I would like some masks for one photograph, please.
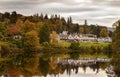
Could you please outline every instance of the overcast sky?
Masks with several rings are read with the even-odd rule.
[[[48,15],[55,14],[61,15],[61,16],[66,18],[70,16],[72,17],[73,21],[79,23],[79,24],[83,24],[85,22],[82,22],[86,19],[88,20],[88,24],[97,24],[111,27],[113,23],[119,19],[120,19],[120,0],[0,0],[0,12],[5,13],[3,12],[8,12],[17,11],[19,13],[26,15],[32,15],[36,13],[40,13],[39,14],[43,13],[43,14],[47,13]]]

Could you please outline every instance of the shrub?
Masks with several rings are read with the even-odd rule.
[[[42,45],[44,48],[51,48],[51,45],[47,42],[43,42]]]
[[[71,49],[75,50],[79,49],[80,43],[76,42],[72,42],[70,46]]]

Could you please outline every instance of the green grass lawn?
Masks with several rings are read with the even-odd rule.
[[[96,46],[105,47],[110,45],[110,43],[104,42],[99,43],[95,42],[80,42],[80,47],[87,47]],[[68,48],[71,44],[71,42],[67,42],[64,41],[60,42],[58,44],[59,47]]]
[[[99,43],[91,42],[80,42],[80,46],[89,46],[87,47],[96,46],[100,46],[105,47],[109,45],[111,43],[103,42]]]
[[[63,42],[59,42],[58,45],[59,47],[66,48],[70,47],[71,43],[70,42],[66,42],[62,41]]]

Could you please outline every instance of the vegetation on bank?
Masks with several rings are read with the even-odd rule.
[[[111,62],[114,68],[114,72],[116,73],[117,77],[120,77],[120,67],[119,69],[120,65],[120,20],[119,22],[118,20],[117,25],[116,27],[115,25],[116,29],[114,32],[113,37],[112,47],[114,52],[113,54],[113,58],[112,62]]]
[[[113,32],[108,31],[107,28],[107,27],[96,25],[89,25],[87,24],[87,20],[84,21],[86,22],[82,25],[77,24],[72,22],[72,18],[70,16],[67,20],[67,21],[62,17],[55,15],[53,15],[49,18],[47,14],[45,16],[42,14],[40,15],[36,14],[32,16],[24,16],[20,14],[16,14],[18,13],[14,11],[11,13],[7,12],[3,13],[0,13],[0,57],[3,57],[12,52],[46,52],[44,51],[53,52],[75,52],[93,54],[100,54],[98,53],[106,54],[106,52],[108,53],[110,46],[109,48],[109,44],[105,43],[89,43],[91,42],[86,43],[80,42],[81,43],[71,42],[58,42],[58,34],[62,32],[63,31],[67,30],[69,34],[72,33],[90,34],[94,34],[98,36],[96,37],[111,37],[112,33]]]
[[[119,77],[120,75],[120,30],[120,22],[118,22],[118,24],[116,27],[116,29],[113,34],[113,39],[112,44],[110,43],[104,42],[65,42],[63,41],[59,42],[54,38],[57,38],[57,34],[63,32],[61,31],[67,30],[69,34],[70,33],[92,34],[98,35],[96,36],[98,37],[112,37],[112,32],[107,30],[107,27],[105,27],[98,25],[88,25],[86,20],[85,24],[81,25],[72,22],[72,18],[70,16],[67,20],[67,21],[62,17],[56,16],[58,15],[52,15],[49,19],[46,13],[45,17],[42,13],[41,15],[36,14],[32,16],[24,16],[20,14],[17,14],[15,11],[10,14],[9,12],[1,13],[0,14],[0,62],[9,61],[10,63],[14,60],[15,62],[24,60],[23,61],[23,66],[29,64],[28,66],[33,63],[32,57],[33,57],[37,60],[38,60],[32,53],[40,53],[36,55],[40,57],[41,56],[41,51],[43,54],[47,54],[44,57],[46,61],[46,57],[50,57],[47,55],[59,53],[63,53],[63,58],[69,57],[72,58],[80,58],[78,57],[85,58],[107,58],[111,57],[113,59],[111,63],[113,64],[115,73],[116,73],[117,77]],[[30,71],[27,69],[25,69],[21,71],[25,71],[24,70]],[[39,62],[39,61],[37,61],[34,63],[37,64],[36,62]],[[29,63],[29,59],[31,59],[31,60]],[[40,66],[44,66],[44,64]],[[1,65],[0,67],[3,68]],[[49,35],[53,34],[52,35],[52,36]],[[19,54],[23,53],[22,54],[22,55]],[[40,62],[42,63],[42,61],[40,61]],[[36,69],[37,68],[33,69],[36,70]],[[9,63],[8,66],[9,68]],[[51,41],[52,39],[52,43]]]
[[[52,53],[62,53],[66,54],[69,53],[67,54],[72,53],[72,54],[77,53],[83,55],[94,55],[92,56],[97,55],[105,55],[109,57],[112,55],[112,51],[111,48],[110,43],[96,43],[98,44],[94,43],[88,43],[89,45],[90,46],[86,45],[83,44],[87,44],[87,42],[85,43],[79,43],[75,42],[69,43],[71,42],[67,43],[69,42],[63,42],[59,44],[53,45],[54,44],[50,44],[47,42],[43,42],[45,43],[41,44],[41,47],[37,47],[39,48],[35,51],[34,50],[34,46],[31,47],[27,46],[26,50],[22,49],[16,48],[16,46],[12,45],[7,43],[7,44],[4,42],[0,42],[1,48],[0,53],[1,57],[4,57],[12,53],[17,53],[26,52],[24,51],[28,52],[32,52],[32,51],[36,52],[49,53],[47,54]],[[28,44],[27,42],[26,46]],[[65,44],[61,44],[64,43],[66,44],[64,45]]]
[[[79,42],[79,47],[84,47],[82,46],[86,47],[97,46],[103,47],[107,47],[111,44],[107,42]],[[69,48],[71,44],[71,42],[67,42],[63,41],[61,42],[60,43],[59,41],[58,46],[65,48]]]

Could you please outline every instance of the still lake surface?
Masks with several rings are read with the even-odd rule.
[[[59,59],[65,60],[63,59],[73,59],[71,60],[76,61],[77,57],[71,57],[69,54],[69,56],[65,54],[46,54],[30,53],[23,53],[19,54],[13,54],[7,57],[9,58],[2,61],[0,61],[0,77],[108,77],[106,71],[107,66],[108,68],[109,63],[107,62],[95,62],[90,64],[84,63],[77,64],[71,63],[61,63],[60,64]]]

